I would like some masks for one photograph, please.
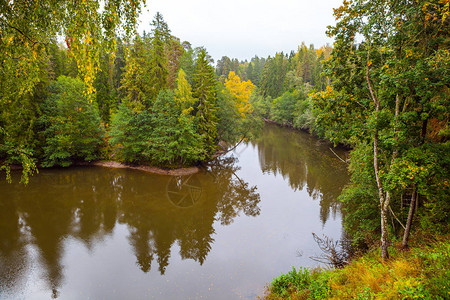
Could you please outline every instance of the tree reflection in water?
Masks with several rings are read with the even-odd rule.
[[[166,274],[172,250],[178,247],[181,259],[190,259],[203,265],[213,246],[217,224],[229,225],[241,214],[256,216],[260,214],[260,197],[255,188],[240,178],[236,158],[225,156],[217,159],[199,173],[191,176],[177,177],[151,175],[140,171],[91,167],[63,169],[41,170],[26,187],[18,184],[20,172],[16,174],[12,185],[0,180],[0,298],[7,298],[24,288],[31,272],[37,271],[45,281],[50,295],[57,298],[64,285],[64,273],[69,279],[69,271],[63,269],[63,259],[71,255],[67,240],[76,240],[92,253],[100,242],[126,229],[124,236],[128,241],[129,250],[136,258],[137,272]],[[261,171],[285,178],[293,190],[306,190],[309,195],[320,202],[320,218],[323,225],[334,212],[338,211],[339,205],[336,199],[341,189],[348,181],[346,166],[335,157],[326,145],[305,134],[269,125],[265,127],[263,135],[251,143],[257,149]],[[335,151],[340,155],[345,156],[343,152]],[[68,254],[63,253],[66,247]]]
[[[28,186],[19,185],[16,177],[12,185],[0,181],[0,291],[6,291],[19,288],[26,275],[28,262],[36,255],[44,277],[53,297],[58,297],[58,290],[63,282],[64,272],[62,264],[64,241],[69,238],[79,240],[90,250],[107,236],[112,234],[117,223],[127,225],[129,234],[128,238],[136,259],[136,263],[143,272],[151,271],[153,262],[157,263],[160,274],[164,274],[169,263],[171,248],[176,241],[179,245],[181,259],[191,259],[203,264],[212,247],[215,221],[228,225],[242,212],[249,216],[255,216],[259,214],[260,197],[255,187],[251,187],[236,175],[237,169],[234,158],[226,157],[215,161],[199,174],[186,177],[175,177],[151,175],[137,171],[95,168],[78,168],[47,170],[41,170],[40,174],[32,178]]]
[[[330,145],[329,143],[322,142],[309,134],[284,128],[274,125],[267,124],[259,138],[251,142],[255,147],[257,144],[260,166],[262,171],[269,174],[280,175],[287,180],[292,189],[299,190],[306,189],[310,197],[320,200],[320,219],[324,225],[332,212],[334,218],[339,208],[339,203],[337,199],[342,189],[349,180],[346,164],[342,163],[329,149]],[[337,149],[336,151],[345,158],[346,153],[343,149]]]

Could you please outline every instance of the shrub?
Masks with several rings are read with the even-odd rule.
[[[294,293],[308,289],[311,282],[311,277],[309,269],[300,267],[297,271],[293,266],[292,270],[285,274],[283,274],[273,280],[270,286],[271,292],[275,294],[283,297],[287,296],[292,293]]]

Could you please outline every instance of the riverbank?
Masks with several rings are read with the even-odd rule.
[[[391,258],[386,262],[381,260],[379,250],[370,251],[352,261],[345,268],[332,270],[324,269],[317,269],[311,270],[307,269],[293,270],[274,279],[268,288],[265,299],[410,299],[414,298],[435,299],[447,299],[450,295],[450,271],[448,267],[450,263],[450,248],[449,235],[444,236],[424,237],[416,237],[408,250],[402,250],[398,247],[390,247]]]
[[[90,162],[74,162],[71,166],[96,166],[108,168],[125,169],[129,169],[138,170],[154,174],[162,175],[175,176],[183,176],[195,174],[199,172],[200,168],[195,166],[191,167],[172,169],[166,169],[152,166],[142,165],[131,165],[118,162],[114,161],[94,161]],[[20,165],[10,165],[10,170],[21,170],[24,168]]]
[[[199,168],[194,166],[194,167],[181,168],[173,169],[165,169],[152,166],[140,165],[129,165],[114,161],[97,161],[85,164],[86,165],[98,166],[108,168],[125,169],[129,169],[138,170],[154,174],[162,175],[177,176],[183,176],[195,174],[199,172]]]
[[[175,176],[184,176],[196,174],[200,171],[200,167],[195,166],[189,167],[179,168],[173,169],[169,169],[146,165],[132,165],[119,162],[115,161],[107,161],[102,160],[98,161],[94,161],[90,162],[80,161],[75,162],[70,166],[97,166],[109,168],[124,169],[129,169],[138,170],[154,174],[162,175]],[[212,160],[213,160],[227,153],[229,151],[219,150],[213,155]],[[10,170],[23,170],[23,165],[9,165]],[[2,161],[0,161],[0,166],[2,165]],[[40,165],[39,168],[43,168]]]
[[[353,149],[350,145],[341,143],[337,143],[335,146],[330,140],[326,139],[322,136],[318,135],[316,132],[312,131],[310,127],[304,128],[300,128],[296,127],[292,124],[283,124],[270,119],[262,118],[265,123],[268,124],[272,124],[276,126],[278,126],[289,129],[290,130],[304,132],[316,138],[321,142],[326,143],[334,147],[334,148],[338,147],[347,150],[345,151],[349,151]]]

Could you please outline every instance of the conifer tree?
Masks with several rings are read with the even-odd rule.
[[[167,82],[169,73],[167,69],[167,61],[164,48],[165,48],[165,43],[169,40],[170,36],[170,31],[167,25],[164,21],[162,15],[158,12],[155,17],[151,24],[154,28],[152,29],[151,46],[149,66],[149,78],[150,90],[149,97],[147,101],[155,100],[159,93],[159,91],[167,87]],[[147,104],[150,106],[150,103]]]
[[[170,37],[172,38],[166,43],[165,48],[165,55],[167,59],[167,69],[168,73],[167,84],[168,88],[173,89],[175,88],[178,74],[180,67],[181,58],[184,52],[183,46],[181,44],[178,38],[174,37]]]
[[[147,51],[146,53],[146,46],[143,39],[138,35],[131,46],[126,49],[125,61],[126,61],[125,71],[123,76],[121,89],[125,97],[123,101],[135,112],[139,112],[148,107],[147,99],[149,98],[151,85],[149,74],[149,56]]]
[[[51,167],[55,165],[66,166],[71,165],[74,160],[92,160],[99,157],[99,151],[103,136],[103,129],[100,125],[101,120],[96,105],[86,97],[86,89],[85,85],[81,80],[63,76],[60,76],[57,81],[50,86],[51,94],[42,105],[43,114],[39,121],[45,129],[43,133],[45,138],[44,151],[44,158],[43,165]]]
[[[205,49],[200,49],[196,62],[196,66],[193,78],[194,83],[193,90],[193,96],[199,100],[196,106],[197,130],[203,137],[203,139],[207,153],[210,155],[215,151],[216,147],[217,128],[216,105],[217,96],[216,93],[216,83],[214,75],[214,69],[210,64],[211,60]]]

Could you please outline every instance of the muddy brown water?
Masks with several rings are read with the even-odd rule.
[[[13,172],[14,182],[8,185],[3,178],[0,182],[0,299],[252,299],[263,294],[265,285],[281,273],[286,273],[294,266],[314,267],[318,264],[309,257],[321,254],[312,237],[312,232],[340,240],[342,233],[340,206],[336,199],[348,179],[346,167],[329,149],[329,145],[321,142],[307,134],[267,124],[260,138],[245,145],[241,145],[232,153],[218,159],[198,174],[178,177],[149,174],[142,171],[96,167],[76,167],[64,169],[41,169],[26,187],[17,183],[20,173]],[[335,150],[338,155],[346,157],[345,151]]]

